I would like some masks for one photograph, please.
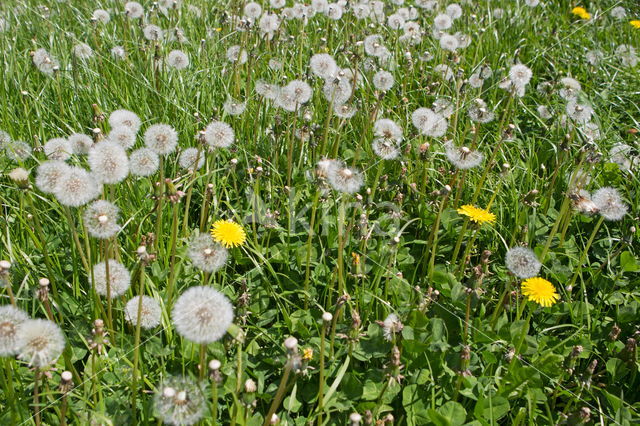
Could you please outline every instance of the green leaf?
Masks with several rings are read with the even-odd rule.
[[[632,253],[628,251],[624,251],[620,256],[620,264],[624,272],[635,272],[640,271],[640,266],[637,261],[635,257]]]
[[[486,397],[481,397],[476,404],[474,410],[474,415],[479,419],[483,419],[487,420],[491,423],[505,416],[510,410],[510,406],[509,402],[505,397],[499,396],[491,396],[490,394]]]

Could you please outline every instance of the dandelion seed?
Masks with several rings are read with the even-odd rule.
[[[69,172],[70,168],[67,164],[62,161],[57,161],[53,160],[51,161],[44,162],[37,168],[35,184],[42,192],[49,193],[53,193],[56,189],[62,177],[66,175]]]
[[[188,55],[184,52],[180,50],[173,50],[168,54],[166,62],[169,67],[178,70],[186,69],[189,65],[189,59]]]
[[[228,98],[223,105],[224,112],[229,115],[234,116],[240,115],[244,113],[246,109],[246,102],[239,101],[231,98]]]
[[[275,100],[279,93],[281,89],[278,85],[274,84],[267,83],[262,80],[258,80],[255,85],[255,89],[258,94],[270,100]]]
[[[494,222],[496,220],[496,216],[492,213],[487,210],[476,207],[472,205],[464,205],[457,209],[458,213],[469,218],[469,219],[477,224],[490,223]]]
[[[311,57],[310,62],[310,67],[312,72],[317,76],[325,79],[333,77],[336,73],[338,69],[336,63],[334,59],[331,55],[327,54],[316,54]]]
[[[19,343],[18,330],[21,324],[28,320],[29,318],[28,314],[22,310],[11,305],[0,306],[0,356],[4,357],[17,355],[19,348]]]
[[[457,50],[459,46],[458,40],[455,36],[448,34],[444,34],[440,37],[439,42],[439,44],[442,49],[445,50],[453,52]]]
[[[150,148],[141,148],[132,152],[129,159],[130,169],[131,174],[143,177],[150,176],[156,173],[159,167],[160,160],[158,154]]]
[[[393,87],[395,81],[393,75],[387,71],[381,70],[376,73],[373,77],[373,84],[376,89],[385,92],[389,90]]]
[[[604,54],[601,51],[597,50],[590,50],[586,53],[586,57],[585,55],[587,61],[590,65],[594,66],[598,65],[603,58],[604,58]]]
[[[95,9],[92,15],[92,19],[102,23],[102,24],[106,24],[110,22],[110,15],[108,11],[101,9]]]
[[[570,77],[565,77],[559,80],[562,87],[559,92],[559,94],[563,99],[567,100],[571,100],[575,99],[581,90],[581,84],[576,80]]]
[[[552,118],[553,116],[552,112],[549,110],[548,106],[544,105],[539,105],[537,108],[537,112],[540,117],[544,120],[548,120]]]
[[[603,187],[593,193],[592,200],[598,210],[598,213],[608,221],[617,221],[623,219],[628,210],[628,206],[624,202],[620,194],[617,189],[610,187]]]
[[[242,246],[246,240],[246,234],[242,226],[231,220],[219,220],[214,222],[211,229],[211,235],[215,241],[227,248]]]
[[[13,181],[18,184],[19,187],[25,189],[29,187],[29,182],[28,184],[29,176],[29,172],[23,168],[19,167],[12,170],[8,173],[8,177]]]
[[[124,148],[117,143],[110,140],[105,140],[95,145],[90,151],[88,155],[88,162],[92,172],[99,182],[111,184],[121,182],[129,175],[129,161]]]
[[[17,335],[18,359],[25,361],[31,366],[40,368],[51,364],[55,362],[63,352],[65,345],[65,338],[60,328],[56,324],[51,321],[42,319],[28,319],[19,324]]]
[[[125,12],[128,18],[134,19],[138,19],[144,16],[144,9],[142,5],[137,2],[133,1],[131,2],[127,2],[124,7]]]
[[[235,133],[233,129],[229,124],[219,121],[212,121],[205,129],[203,136],[206,143],[213,148],[228,148],[235,142]]]
[[[521,284],[522,293],[528,300],[537,303],[543,307],[550,307],[558,301],[560,297],[552,283],[540,277],[534,277],[526,280]]]
[[[26,160],[30,157],[32,153],[32,149],[30,145],[22,141],[11,141],[5,145],[5,153],[8,158],[12,160],[17,162],[21,162]]]
[[[181,376],[175,376],[166,378],[156,392],[154,399],[154,407],[158,416],[164,423],[172,425],[191,425],[197,423],[204,415],[206,408],[206,399],[204,391],[201,384],[187,377]]]
[[[160,324],[162,311],[160,305],[156,299],[148,296],[135,296],[127,302],[124,311],[126,320],[133,325],[138,324],[138,310],[140,301],[140,297],[142,297],[142,308],[140,312],[140,327],[144,329],[149,329],[154,328]]]
[[[615,53],[617,57],[624,66],[631,67],[635,67],[638,62],[638,58],[636,53],[636,49],[632,46],[624,44],[617,46]]]
[[[93,175],[82,168],[78,167],[70,167],[68,165],[66,169],[60,168],[63,174],[57,179],[53,192],[59,202],[63,205],[71,207],[79,207],[98,197],[103,187],[96,181]],[[54,169],[57,167],[53,166],[49,171],[48,180],[56,180],[53,176],[55,175]]]
[[[5,149],[6,145],[12,142],[12,138],[11,137],[7,132],[0,130],[0,150],[1,150]]]
[[[332,163],[332,167],[329,168],[327,176],[327,180],[332,187],[337,191],[352,194],[358,192],[364,183],[364,179],[360,171],[346,166],[339,162],[335,163]]]
[[[231,325],[234,318],[233,307],[225,295],[210,287],[196,286],[188,289],[177,299],[172,311],[172,319],[177,332],[186,339],[199,344],[207,344],[220,340]]]
[[[108,140],[117,144],[126,150],[132,148],[136,141],[136,135],[134,131],[129,127],[125,126],[121,126],[112,128],[107,137]]]
[[[45,154],[49,160],[61,160],[63,161],[69,159],[72,153],[72,149],[71,145],[67,139],[61,138],[53,138],[46,142],[43,148]]]
[[[451,142],[449,141],[445,143],[445,153],[449,161],[457,168],[463,170],[471,169],[480,165],[484,159],[484,155],[480,152],[476,150],[472,150],[467,147],[457,147]]]
[[[376,34],[368,36],[364,39],[364,47],[365,53],[371,56],[378,57],[382,56],[386,48],[383,43],[383,38],[379,35]]]
[[[505,262],[507,269],[517,277],[520,278],[528,278],[535,277],[539,272],[542,265],[535,254],[531,249],[524,247],[513,247],[507,251],[505,258]]]
[[[158,155],[165,156],[173,152],[176,148],[178,141],[178,133],[173,127],[167,124],[156,124],[149,127],[144,134],[144,141],[146,146],[156,152]]]
[[[352,105],[343,104],[341,105],[334,105],[334,107],[333,111],[336,116],[343,119],[349,119],[353,117],[357,111],[356,107]]]
[[[53,75],[54,72],[59,69],[59,62],[54,58],[44,49],[40,48],[35,51],[32,58],[34,64],[38,70],[44,74],[49,75]]]
[[[137,134],[141,126],[141,121],[137,114],[133,112],[128,110],[120,109],[121,110],[116,110],[111,113],[108,119],[109,124],[112,129],[120,127],[128,127],[135,134]]]
[[[68,137],[68,141],[71,146],[71,150],[73,154],[80,155],[86,155],[90,150],[93,146],[93,141],[91,137],[85,134],[75,133]]]
[[[143,34],[145,38],[146,39],[150,41],[157,41],[161,39],[162,39],[163,35],[164,35],[163,30],[159,27],[155,25],[151,24],[145,26],[143,30]]]
[[[111,238],[119,232],[121,228],[118,223],[119,211],[118,207],[112,203],[105,200],[97,200],[90,204],[85,211],[83,216],[85,225],[89,234],[96,238],[103,239]]]
[[[93,273],[95,285],[95,289],[98,294],[102,296],[108,297],[107,290],[107,283],[109,283],[110,298],[113,299],[122,295],[130,288],[130,273],[125,267],[125,266],[113,259],[109,259],[108,262],[108,282],[107,279],[107,265],[105,262],[101,262],[93,266]]]
[[[188,250],[188,255],[192,262],[197,268],[209,273],[217,271],[225,264],[228,257],[228,252],[226,248],[219,243],[213,241],[211,235],[200,234],[191,241]]]
[[[184,169],[192,170],[196,170],[201,168],[204,164],[204,155],[201,151],[196,148],[187,148],[181,152],[179,159],[179,166]]]

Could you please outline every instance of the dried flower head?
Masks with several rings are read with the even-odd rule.
[[[95,285],[95,289],[98,294],[112,299],[122,295],[129,289],[131,280],[130,273],[123,265],[115,260],[111,259],[107,262],[101,262],[93,266],[93,273]]]
[[[29,319],[28,314],[22,310],[11,305],[0,306],[0,357],[12,356],[18,353],[18,330],[21,324]]]
[[[231,324],[234,316],[233,307],[225,295],[210,287],[196,286],[188,289],[176,300],[172,312],[172,319],[177,332],[186,339],[199,344],[205,344],[214,342],[222,338]]]
[[[226,248],[219,243],[215,242],[210,235],[204,234],[200,234],[193,239],[190,244],[188,250],[188,255],[194,265],[198,268],[209,273],[214,272],[221,268],[225,264],[228,257],[228,252]]]
[[[136,325],[138,321],[138,313],[140,307],[140,327],[146,329],[154,328],[160,324],[162,311],[160,305],[156,299],[148,296],[135,296],[126,303],[125,310],[125,317],[128,322],[134,325]]]
[[[203,388],[201,384],[185,376],[175,376],[166,378],[157,390],[154,399],[154,407],[158,417],[161,418],[164,423],[172,425],[192,425],[199,421],[204,415],[206,408],[206,396]]]
[[[65,338],[59,326],[51,321],[42,319],[30,319],[20,323],[17,333],[18,358],[26,362],[31,366],[39,367],[43,367],[54,363],[63,352],[65,345]]]

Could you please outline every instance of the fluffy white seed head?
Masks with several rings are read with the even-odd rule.
[[[200,234],[193,239],[190,244],[188,250],[188,255],[192,262],[197,268],[209,273],[214,272],[221,268],[225,263],[228,257],[228,250],[214,241],[210,235],[206,234]]]
[[[78,167],[68,167],[56,182],[53,192],[59,202],[63,205],[71,207],[79,207],[98,197],[102,189],[101,184],[97,181],[93,175],[82,168]],[[53,173],[48,176],[53,176]],[[51,172],[54,170],[48,170]]]
[[[42,192],[49,193],[53,193],[55,190],[62,177],[66,175],[70,168],[65,162],[61,161],[52,160],[44,162],[37,168],[35,184]]]
[[[108,119],[109,124],[111,128],[115,128],[124,126],[130,128],[136,135],[141,126],[141,121],[137,114],[133,112],[128,110],[120,109],[121,110],[116,110],[111,113]]]
[[[111,238],[118,233],[121,228],[118,223],[119,213],[119,208],[114,204],[105,200],[98,200],[91,203],[86,209],[83,215],[85,225],[89,234],[96,238],[103,239]]]
[[[395,81],[393,75],[387,71],[381,70],[376,73],[373,77],[373,84],[376,89],[385,92],[389,90],[393,87]]]
[[[196,148],[191,147],[183,150],[180,155],[179,160],[179,164],[181,168],[191,170],[196,170],[201,168],[204,164],[204,153]]]
[[[149,148],[153,150],[159,155],[164,156],[169,154],[175,150],[178,140],[178,133],[173,127],[167,124],[156,124],[149,127],[144,134],[145,145]]]
[[[51,321],[42,319],[30,319],[21,323],[17,332],[17,336],[18,358],[26,362],[31,366],[38,367],[43,367],[54,363],[63,352],[65,345],[65,338],[59,326]]]
[[[352,194],[358,192],[364,183],[364,179],[360,171],[346,166],[340,162],[335,162],[330,165],[327,176],[327,180],[332,187],[337,191]]]
[[[68,137],[72,152],[77,155],[86,155],[90,150],[93,146],[93,139],[89,136],[85,134],[78,133],[74,133]]]
[[[517,277],[523,279],[534,277],[538,275],[542,265],[535,254],[531,249],[524,247],[513,247],[507,251],[505,258],[505,262],[507,269]]]
[[[130,272],[120,263],[115,260],[111,259],[108,262],[108,275],[107,272],[107,263],[103,261],[93,266],[93,270],[95,285],[95,289],[98,294],[112,299],[122,295],[130,288]],[[107,279],[107,274],[109,278]]]
[[[125,317],[128,322],[134,325],[136,325],[138,321],[138,313],[140,300],[142,304],[140,312],[140,326],[145,329],[152,329],[160,324],[162,311],[160,305],[156,299],[148,296],[142,296],[142,300],[139,296],[135,296],[126,303],[125,310]]]
[[[482,163],[484,156],[481,152],[467,148],[469,147],[457,147],[450,141],[445,144],[445,153],[448,159],[456,168],[464,170],[476,167]]]
[[[312,72],[317,76],[323,78],[329,78],[334,76],[338,69],[336,62],[332,56],[325,53],[313,55],[310,60],[310,67]]]
[[[195,381],[185,376],[174,376],[166,378],[158,388],[154,398],[154,408],[158,417],[166,424],[175,425],[192,425],[198,422],[203,416],[205,412],[207,399],[202,385]]]
[[[17,162],[21,162],[28,159],[32,153],[32,147],[25,142],[21,141],[10,141],[4,146],[6,156],[10,159]]]
[[[612,221],[617,221],[623,219],[628,210],[628,206],[626,205],[617,189],[610,187],[602,187],[592,194],[592,200],[597,208],[599,213],[605,220]]]
[[[233,129],[229,124],[219,121],[214,121],[206,126],[203,137],[206,143],[213,148],[227,148],[232,145],[235,139],[235,133]]]
[[[231,324],[234,316],[233,307],[225,295],[210,287],[196,286],[188,289],[176,301],[172,311],[172,319],[177,332],[186,339],[195,343],[204,344],[215,342],[223,337]]]
[[[94,175],[100,182],[111,184],[123,181],[127,176],[129,172],[129,161],[126,152],[122,146],[108,139],[98,143],[91,149],[88,155],[88,160],[91,170]]]
[[[133,175],[146,177],[156,173],[159,167],[160,160],[158,154],[150,148],[141,148],[132,152],[129,159],[130,165],[130,171]]]
[[[116,143],[126,150],[132,148],[136,141],[136,134],[130,127],[124,126],[113,127],[109,133],[107,139],[112,142]]]
[[[159,27],[155,25],[151,24],[144,26],[143,33],[143,35],[147,40],[152,41],[157,41],[163,38],[164,34],[163,30]]]
[[[28,314],[22,310],[11,305],[0,306],[0,356],[4,357],[16,355],[19,349],[18,344],[18,330],[21,324],[29,319]]]
[[[167,56],[166,62],[169,67],[178,70],[186,69],[189,65],[190,61],[188,55],[184,52],[180,50],[172,50]]]

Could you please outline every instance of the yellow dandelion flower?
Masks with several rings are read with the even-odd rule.
[[[313,349],[311,348],[305,348],[303,351],[302,359],[306,361],[310,361],[313,357]]]
[[[486,222],[493,223],[496,219],[495,214],[491,213],[487,210],[476,207],[472,205],[464,205],[457,209],[457,212],[462,215],[469,217],[470,220],[476,223],[481,224]]]
[[[582,19],[588,20],[591,18],[591,14],[587,12],[587,10],[583,7],[577,6],[579,7],[574,7],[571,12]]]
[[[556,291],[555,287],[551,282],[539,277],[533,277],[522,282],[521,287],[523,295],[527,297],[529,301],[533,301],[544,307],[550,307],[558,301],[560,296]]]
[[[630,20],[630,25],[631,25],[635,28],[640,29],[640,20],[632,20],[631,22]]]
[[[228,248],[242,246],[246,240],[246,234],[242,226],[230,220],[219,220],[214,222],[211,229],[211,234],[214,240],[219,243]]]

